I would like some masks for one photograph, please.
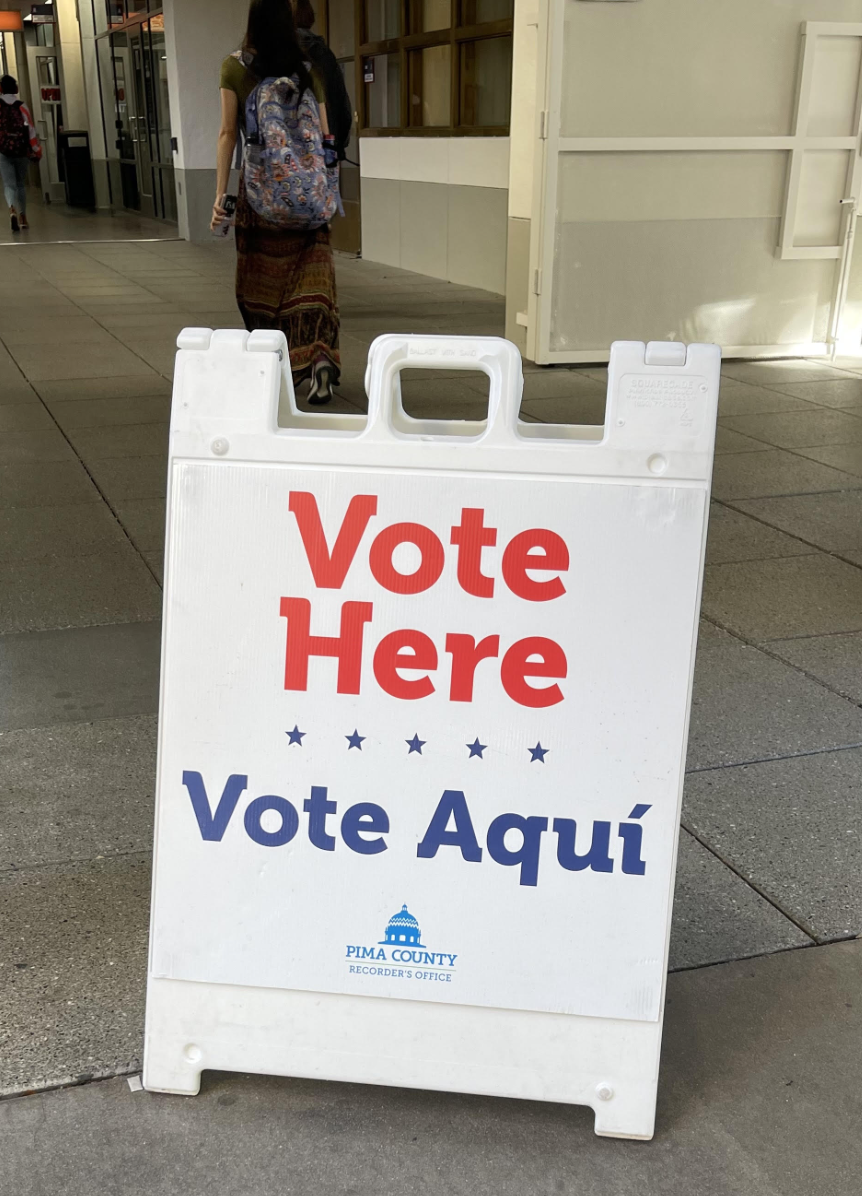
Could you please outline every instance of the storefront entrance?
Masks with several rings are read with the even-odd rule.
[[[160,12],[146,19],[125,21],[123,26],[99,40],[99,60],[107,129],[116,128],[115,140],[108,139],[109,165],[114,204],[146,216],[175,221],[177,217],[174,172],[172,157],[164,21]]]

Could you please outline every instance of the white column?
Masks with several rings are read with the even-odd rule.
[[[61,75],[63,119],[65,129],[88,129],[89,125],[79,25],[76,0],[54,0]]]
[[[164,9],[172,135],[178,140],[175,159],[179,228],[181,236],[191,240],[202,240],[209,236],[208,228],[215,193],[217,136],[220,122],[219,73],[223,58],[240,47],[248,10],[243,0],[166,0]]]
[[[81,58],[86,102],[89,118],[88,128],[97,206],[105,209],[111,207],[111,195],[108,174],[107,152],[102,111],[102,101],[99,82],[96,41],[92,6],[89,0],[83,0],[78,9],[80,32]],[[110,80],[104,80],[104,85],[110,89]]]

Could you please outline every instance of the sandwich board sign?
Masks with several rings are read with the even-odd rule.
[[[605,427],[520,423],[521,362],[513,344],[497,338],[383,336],[372,345],[366,377],[369,415],[303,414],[296,407],[281,333],[189,330],[180,335],[171,429],[155,857],[144,1078],[148,1090],[194,1094],[204,1067],[532,1098],[592,1105],[598,1134],[649,1138],[653,1129],[670,917],[718,391],[719,351],[715,346],[622,342],[612,346]],[[484,370],[491,380],[487,421],[413,420],[402,410],[399,372],[414,368]]]

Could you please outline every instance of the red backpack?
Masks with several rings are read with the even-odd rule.
[[[29,157],[30,151],[30,136],[29,127],[23,112],[23,106],[21,101],[17,100],[12,105],[0,100],[0,153],[10,158],[22,158]]]

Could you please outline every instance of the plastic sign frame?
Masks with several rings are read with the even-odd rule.
[[[194,1094],[206,1068],[427,1088],[587,1104],[600,1134],[648,1139],[653,1132],[674,874],[714,443],[720,358],[716,346],[623,342],[612,346],[605,427],[521,423],[522,364],[513,344],[496,338],[383,336],[372,344],[366,376],[369,416],[298,411],[282,333],[188,329],[180,336],[171,425],[155,857],[144,1074],[148,1090]],[[399,375],[404,368],[483,370],[491,380],[487,421],[416,420],[402,410]]]

